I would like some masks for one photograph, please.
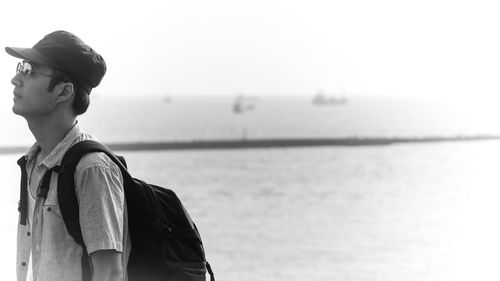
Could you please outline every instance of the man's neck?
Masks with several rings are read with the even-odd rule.
[[[48,117],[44,118],[26,118],[28,122],[28,125],[32,133],[41,149],[40,154],[43,160],[55,147],[67,134],[72,128],[76,123],[76,118],[53,118]]]

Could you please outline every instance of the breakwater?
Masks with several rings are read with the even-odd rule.
[[[146,142],[141,142],[105,143],[109,148],[115,151],[134,151],[157,150],[177,150],[200,149],[240,149],[263,148],[292,147],[336,146],[378,146],[402,143],[422,143],[467,141],[500,140],[500,136],[492,135],[480,135],[476,136],[463,136],[441,137],[399,137],[389,138],[367,137],[329,138],[293,138],[253,139],[225,140],[204,140],[182,141]],[[17,146],[11,146],[9,147],[0,147],[0,154],[15,153],[24,153],[29,147]]]

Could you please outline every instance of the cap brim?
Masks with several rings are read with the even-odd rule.
[[[54,66],[54,63],[49,59],[44,56],[37,51],[31,48],[6,47],[5,46],[5,50],[8,54],[17,58],[28,60],[38,64],[46,65],[50,66]]]

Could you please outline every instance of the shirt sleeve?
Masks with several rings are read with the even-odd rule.
[[[123,179],[119,168],[106,156],[99,155],[96,160],[89,157],[97,154],[89,154],[83,158],[79,165],[75,174],[76,190],[79,203],[79,215],[83,238],[89,254],[99,250],[115,250],[119,252],[123,252],[124,212],[126,207],[125,202],[123,186]]]

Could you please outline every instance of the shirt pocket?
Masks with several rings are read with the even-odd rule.
[[[47,202],[45,202],[42,208],[44,216],[48,218],[53,218],[59,220],[63,220],[61,212],[59,206],[55,204]]]
[[[47,198],[43,204],[42,209],[44,217],[45,216],[48,218],[53,218],[59,220],[63,220],[58,201],[56,189],[51,187],[51,188],[48,193]]]

